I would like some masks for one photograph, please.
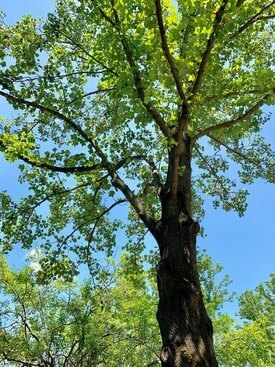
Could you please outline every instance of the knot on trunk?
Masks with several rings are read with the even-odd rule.
[[[191,217],[190,217],[186,214],[184,212],[180,212],[178,216],[178,221],[180,224],[184,223],[188,223],[193,221]]]
[[[172,344],[168,344],[170,345],[163,346],[160,354],[160,358],[163,363],[168,366],[173,360],[175,355],[175,349],[173,345]]]

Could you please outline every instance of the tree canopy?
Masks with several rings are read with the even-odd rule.
[[[150,228],[150,215],[159,218],[160,209],[157,197],[158,186],[164,181],[168,163],[166,151],[177,145],[176,132],[183,101],[188,105],[189,115],[187,130],[194,146],[193,159],[198,168],[198,174],[193,178],[195,215],[199,216],[204,193],[213,196],[215,206],[221,205],[227,210],[234,209],[243,214],[247,190],[242,185],[235,188],[236,182],[226,174],[230,165],[224,154],[213,154],[219,149],[238,164],[242,183],[251,183],[254,178],[261,176],[274,183],[274,154],[258,133],[266,118],[259,109],[262,105],[271,103],[274,89],[271,51],[272,47],[272,16],[273,2],[247,1],[238,4],[234,1],[215,2],[207,1],[169,2],[135,1],[130,3],[101,1],[58,1],[55,13],[49,15],[45,22],[26,16],[11,27],[1,26],[1,94],[18,112],[16,119],[2,122],[1,146],[6,158],[11,161],[21,159],[21,182],[28,181],[31,194],[15,204],[2,193],[2,233],[8,236],[6,247],[18,242],[29,248],[36,240],[52,254],[52,260],[68,248],[75,252],[81,262],[85,261],[87,248],[111,250],[115,242],[113,234],[122,223],[106,216],[113,207],[121,204],[126,198]],[[45,219],[38,208],[45,203],[51,204]],[[138,224],[127,230],[132,233],[142,231]],[[68,222],[72,232],[64,234],[64,228],[68,229]],[[52,244],[57,242],[60,246],[53,250]]]

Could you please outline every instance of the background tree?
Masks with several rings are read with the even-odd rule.
[[[94,287],[94,279],[88,279],[80,285],[76,283],[66,283],[61,279],[46,285],[37,284],[36,273],[31,266],[25,267],[19,271],[9,269],[6,262],[1,258],[1,270],[0,277],[1,283],[0,342],[0,365],[18,366],[69,367],[107,366],[116,367],[122,362],[122,366],[148,366],[159,365],[158,348],[160,342],[158,329],[155,320],[157,301],[155,284],[150,286],[151,278],[137,263],[134,267],[128,256],[123,256],[120,264],[109,277],[109,282],[98,281]],[[141,353],[143,357],[140,362]]]
[[[19,366],[36,366],[40,367],[57,366],[85,366],[96,365],[100,361],[98,348],[102,347],[98,333],[98,326],[93,323],[92,316],[95,300],[89,297],[84,286],[81,290],[76,284],[65,284],[61,280],[49,285],[37,285],[34,270],[30,267],[25,267],[20,271],[10,270],[5,261],[1,258],[1,305],[0,320],[1,324],[0,341],[0,365]]]
[[[47,285],[37,284],[37,263],[33,263],[19,271],[8,268],[7,262],[1,259],[0,281],[1,309],[0,316],[1,332],[0,365],[5,365],[5,362],[11,366],[62,366],[66,367],[81,366],[110,366],[117,367],[121,362],[124,367],[142,366],[146,367],[159,365],[158,351],[159,347],[159,334],[155,319],[157,304],[157,289],[154,274],[150,271],[145,271],[141,259],[133,260],[132,256],[123,254],[117,266],[111,261],[108,278],[98,280],[95,287],[95,279],[90,278],[81,283],[64,283],[62,278]],[[199,266],[204,276],[201,280],[204,293],[208,295],[206,306],[214,322],[215,329],[222,335],[222,342],[229,331],[223,325],[229,317],[220,310],[231,296],[228,292],[228,279],[226,275],[220,282],[216,280],[221,271],[221,265],[213,265],[210,256],[199,254]],[[143,357],[140,362],[141,353]]]
[[[251,366],[268,367],[273,365],[274,357],[274,311],[275,293],[274,274],[271,274],[270,280],[260,284],[252,291],[245,291],[239,298],[239,315],[242,321],[242,325],[233,325],[227,332],[223,331],[218,339],[217,346],[220,352],[220,359],[225,366]]]
[[[43,23],[28,16],[9,28],[3,23],[1,29],[1,56],[0,95],[19,112],[12,122],[3,120],[0,146],[9,161],[21,160],[21,181],[29,184],[29,195],[18,202],[1,193],[2,239],[4,251],[8,251],[13,243],[21,243],[26,249],[39,242],[48,255],[41,260],[42,273],[54,277],[61,273],[64,278],[72,278],[79,264],[87,263],[92,275],[100,272],[97,252],[106,251],[108,256],[112,254],[117,230],[122,227],[130,237],[150,231],[159,246],[158,281],[159,303],[157,316],[163,344],[161,354],[162,366],[217,366],[213,347],[211,322],[205,311],[197,268],[195,244],[203,194],[214,196],[214,206],[222,205],[226,210],[235,209],[243,215],[247,191],[242,185],[237,190],[236,182],[226,176],[230,161],[235,161],[239,166],[241,184],[247,184],[260,177],[274,183],[274,154],[258,133],[262,124],[267,120],[259,108],[272,102],[274,90],[272,82],[272,35],[273,1],[170,1],[150,0],[142,1],[57,1],[56,11]],[[115,219],[109,212],[126,201],[131,207],[128,221]],[[128,241],[126,248],[135,252],[143,251],[142,239],[137,247]],[[198,167],[198,175],[191,175],[192,168]],[[47,211],[41,210],[47,202]]]
[[[102,278],[95,287],[95,280],[90,278],[81,283],[66,283],[60,279],[48,285],[37,284],[37,269],[33,265],[25,267],[21,271],[9,269],[6,262],[2,259],[0,276],[1,284],[0,341],[0,365],[19,366],[62,366],[66,367],[83,366],[116,366],[120,363],[126,367],[142,366],[146,367],[159,365],[158,351],[159,335],[155,319],[155,313],[157,306],[157,289],[152,271],[145,271],[141,259],[134,260],[124,253],[118,265],[112,264],[107,280]],[[215,344],[218,356],[222,366],[229,366],[271,367],[273,359],[274,330],[274,276],[268,281],[256,287],[255,291],[246,291],[239,298],[239,318],[235,320],[222,310],[224,304],[233,298],[228,289],[229,281],[227,275],[221,277],[222,265],[212,263],[211,257],[200,252],[198,260],[201,276],[202,290],[206,298],[206,308],[213,321],[215,333]],[[140,362],[141,353],[143,357]]]

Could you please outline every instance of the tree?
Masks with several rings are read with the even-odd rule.
[[[220,359],[225,366],[238,366],[243,367],[247,366],[256,367],[272,367],[274,359],[274,296],[275,292],[274,281],[274,274],[271,274],[270,280],[260,284],[256,287],[254,291],[245,291],[239,298],[239,315],[243,321],[243,325],[236,325],[232,324],[228,330],[223,330],[220,335],[217,342],[217,347],[220,352]]]
[[[134,269],[128,257],[124,255],[120,263],[113,273],[108,284],[101,283],[94,287],[94,281],[91,277],[80,285],[76,282],[72,283],[66,283],[60,279],[48,285],[41,285],[36,282],[36,272],[32,266],[28,266],[19,271],[9,269],[5,260],[1,259],[0,281],[1,308],[0,317],[0,366],[5,365],[23,367],[29,366],[46,367],[106,366],[115,367],[120,363],[124,366],[148,366],[159,365],[158,354],[159,334],[155,320],[155,310],[157,305],[156,286],[152,287],[148,273],[137,264]],[[144,356],[140,362],[140,354]]]
[[[144,249],[144,232],[149,230],[158,245],[160,258],[157,267],[159,302],[157,315],[162,341],[161,359],[163,367],[200,366],[217,366],[212,339],[212,326],[204,306],[196,260],[196,237],[200,230],[199,221],[204,193],[213,196],[215,206],[222,205],[226,210],[235,209],[241,216],[245,209],[246,185],[259,177],[274,183],[274,153],[258,132],[267,119],[260,107],[272,103],[274,92],[272,81],[272,13],[274,2],[258,0],[178,1],[67,0],[57,2],[55,13],[49,15],[44,23],[27,16],[10,28],[3,23],[1,29],[1,95],[18,113],[12,122],[3,123],[0,146],[8,161],[21,160],[21,181],[29,184],[29,195],[16,203],[4,192],[1,196],[2,235],[5,251],[14,243],[21,243],[26,249],[40,242],[47,254],[41,261],[43,275],[73,277],[79,264],[87,263],[92,273],[99,272],[96,252],[105,251],[111,256],[117,231],[122,227],[129,236],[141,236],[136,247],[130,240],[125,247],[135,253]],[[129,220],[117,220],[110,212],[125,202],[130,205]],[[240,188],[236,189],[236,181],[227,177],[226,172],[233,161],[240,166]],[[40,210],[47,202],[50,206],[46,212]],[[197,172],[192,178],[192,172],[197,166]]]
[[[21,367],[30,366],[44,367],[65,366],[85,366],[96,365],[99,361],[99,347],[102,348],[98,327],[92,323],[92,316],[95,299],[87,297],[89,292],[85,291],[85,287],[80,290],[76,284],[65,284],[60,281],[47,285],[37,285],[34,270],[30,267],[24,267],[21,271],[17,271],[9,269],[6,262],[1,258],[1,265],[0,276],[1,282],[0,343],[0,365],[17,366]]]
[[[159,365],[158,351],[159,335],[155,319],[155,313],[157,306],[157,289],[154,274],[144,269],[141,258],[133,262],[130,255],[123,254],[118,265],[112,264],[108,283],[102,280],[95,285],[94,278],[89,278],[81,283],[66,283],[61,279],[46,285],[37,284],[37,258],[31,255],[32,263],[21,270],[10,269],[6,261],[1,257],[0,284],[1,307],[0,318],[0,365],[7,363],[11,366],[62,366],[66,367],[83,366],[117,366],[121,363],[124,367],[142,366],[146,367]],[[201,279],[203,292],[208,296],[206,306],[214,320],[215,327],[224,338],[228,331],[224,328],[222,320],[228,316],[219,311],[227,300],[228,290],[228,279],[226,275],[219,283],[216,279],[222,269],[220,265],[213,265],[210,257],[201,253],[198,260],[199,266],[204,275]],[[141,353],[143,357],[140,362]]]

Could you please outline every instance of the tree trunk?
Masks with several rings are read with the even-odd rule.
[[[157,277],[159,296],[159,302],[157,316],[163,344],[161,352],[162,367],[218,367],[213,346],[213,335],[212,324],[204,307],[196,261],[196,236],[199,231],[199,224],[191,218],[191,160],[188,145],[181,152],[179,161],[183,174],[179,172],[177,192],[176,196],[172,194],[173,190],[169,189],[169,174],[168,172],[167,184],[161,195],[162,205],[162,219],[158,229],[157,237],[161,259],[157,266]]]

